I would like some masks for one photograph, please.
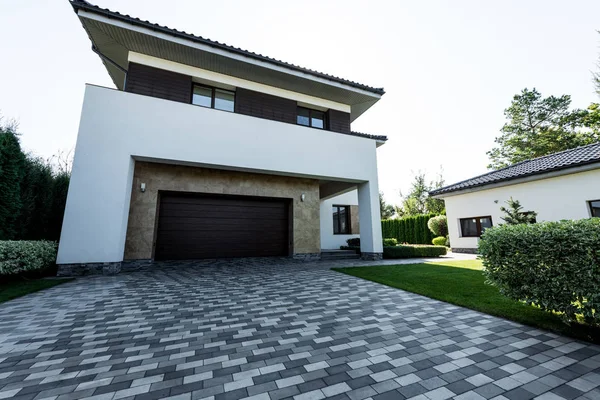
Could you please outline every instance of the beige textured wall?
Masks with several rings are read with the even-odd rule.
[[[358,205],[351,205],[350,208],[350,233],[353,234],[360,234],[359,223]]]
[[[249,173],[180,166],[136,161],[126,239],[124,259],[128,260],[139,259],[150,259],[153,255],[153,246],[158,208],[157,202],[159,190],[180,191],[221,194],[262,196],[293,199],[293,250],[295,254],[320,253],[319,196],[319,184],[317,180]],[[143,194],[140,189],[141,182],[146,184],[146,190]],[[305,193],[305,202],[300,202],[301,193]]]

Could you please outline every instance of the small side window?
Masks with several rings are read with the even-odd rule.
[[[600,217],[600,200],[593,200],[595,201],[590,201],[588,202],[589,204],[591,215],[591,217]]]
[[[461,237],[480,237],[484,230],[493,226],[491,216],[484,216],[482,217],[465,218],[460,219]]]
[[[350,213],[349,206],[343,206],[335,205],[332,207],[333,215],[333,230],[334,234],[350,234],[350,219],[349,221]]]

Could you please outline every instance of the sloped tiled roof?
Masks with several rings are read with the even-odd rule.
[[[450,185],[430,192],[429,194],[433,196],[492,184],[535,175],[596,163],[600,163],[600,142],[525,161]]]
[[[381,95],[385,93],[384,88],[377,88],[309,69],[256,53],[195,35],[157,24],[153,23],[93,5],[85,0],[69,0],[75,11],[81,10],[91,11],[112,18],[174,36],[182,38],[252,58],[275,65],[283,67],[299,72],[305,73],[339,83]]]
[[[349,134],[356,136],[368,138],[380,141],[387,141],[387,136],[383,135],[376,135],[359,132],[353,131]]]

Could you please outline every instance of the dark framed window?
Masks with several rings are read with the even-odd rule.
[[[303,107],[297,107],[297,124],[311,127],[321,129],[325,129],[325,112],[311,109]]]
[[[350,206],[343,206],[335,205],[332,207],[333,217],[333,230],[334,234],[350,234]]]
[[[233,112],[235,103],[235,92],[201,85],[193,85],[192,104],[204,107],[212,108],[225,111]]]
[[[480,237],[484,230],[492,226],[492,220],[491,216],[484,216],[480,217],[476,217],[460,219],[461,237]]]
[[[590,209],[592,218],[593,217],[600,217],[600,200],[596,200],[592,201],[590,201],[588,202]]]

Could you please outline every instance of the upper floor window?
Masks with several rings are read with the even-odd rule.
[[[600,217],[600,200],[597,200],[593,201],[589,201],[589,205],[592,217]]]
[[[297,107],[297,124],[316,128],[321,129],[325,129],[325,112],[306,108],[302,107]]]
[[[194,85],[192,99],[192,104],[226,111],[233,112],[234,110],[234,106],[235,92],[221,89],[198,85]]]
[[[460,219],[461,237],[480,237],[484,230],[492,226],[492,221],[491,216],[483,216],[485,217],[466,218]]]

